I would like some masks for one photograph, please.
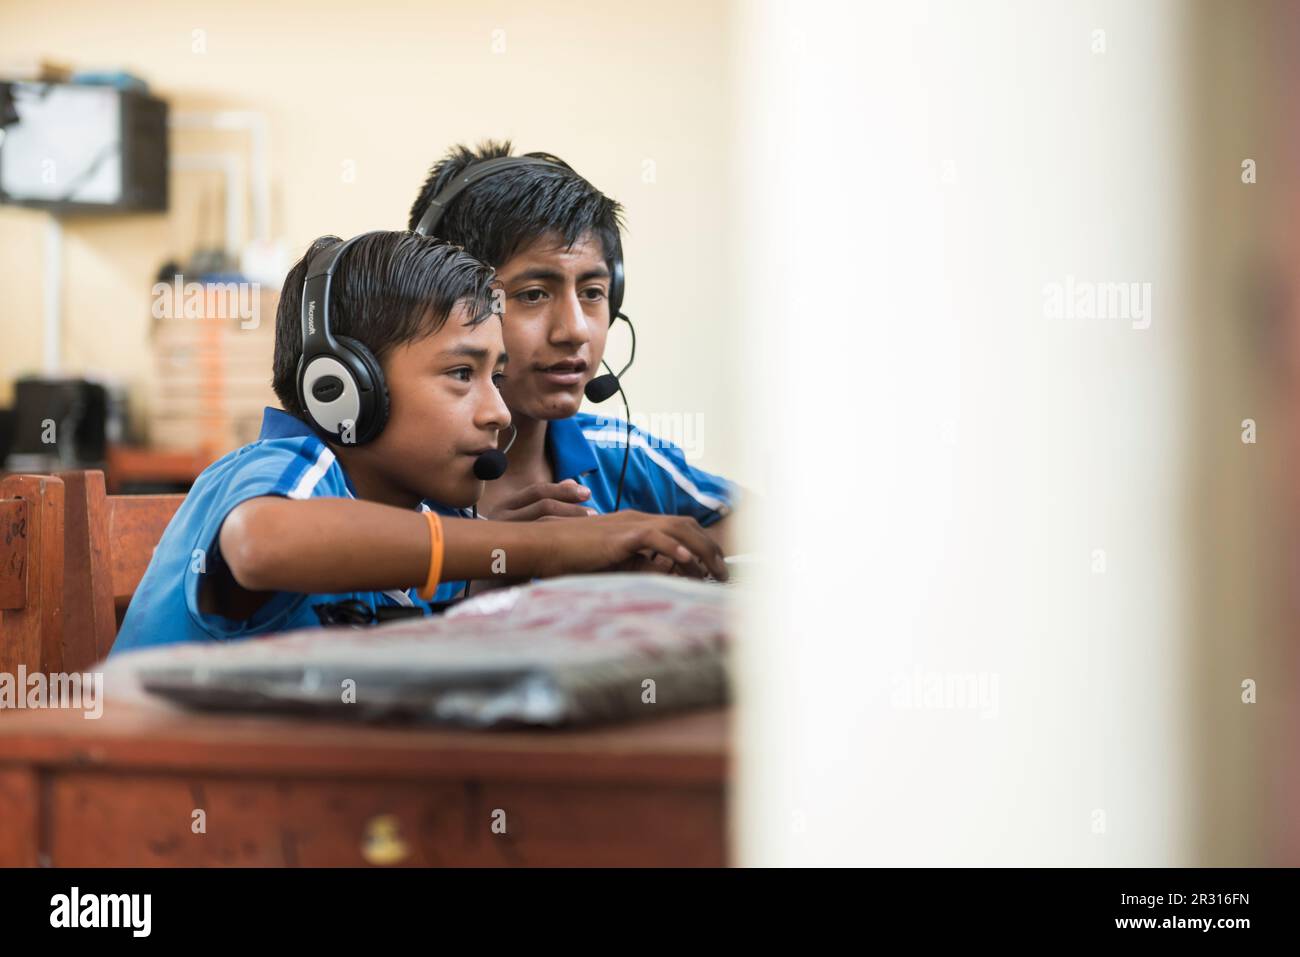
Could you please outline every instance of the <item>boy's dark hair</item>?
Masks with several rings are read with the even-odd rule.
[[[437,225],[435,235],[462,246],[473,255],[497,269],[536,240],[549,233],[557,233],[568,247],[590,232],[600,241],[606,261],[611,263],[618,241],[623,208],[570,169],[531,165],[493,174],[469,187],[455,199]],[[415,229],[431,201],[445,185],[474,162],[513,155],[511,142],[488,141],[473,150],[464,145],[455,145],[444,158],[434,164],[410,212],[409,227]]]
[[[464,302],[470,317],[466,324],[475,327],[491,314],[493,270],[456,246],[408,232],[381,232],[359,239],[344,254],[335,271],[330,288],[329,318],[332,335],[353,338],[365,345],[380,362],[393,347],[437,333],[457,305]],[[272,386],[285,411],[301,418],[305,414],[298,401],[296,379],[303,343],[301,317],[303,286],[308,265],[316,254],[342,241],[336,236],[318,238],[287,274],[277,310]]]

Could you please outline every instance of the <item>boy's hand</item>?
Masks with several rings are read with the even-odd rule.
[[[559,483],[535,483],[504,499],[490,514],[484,513],[489,519],[500,521],[529,521],[549,517],[588,517],[596,513],[583,504],[590,498],[590,490],[573,479],[567,479]]]
[[[683,577],[690,577],[689,573],[680,569],[676,563],[662,555],[649,551],[640,553],[632,558],[610,567],[607,571],[614,572],[656,572]]]
[[[711,576],[724,582],[729,576],[722,549],[709,537],[694,519],[689,517],[654,515],[631,511],[623,511],[613,514],[588,517],[578,521],[562,520],[544,523],[553,551],[546,557],[540,577],[563,574],[606,570],[632,561],[636,567],[666,569],[662,562],[644,560],[644,553],[653,553],[671,562],[671,571],[693,577]]]

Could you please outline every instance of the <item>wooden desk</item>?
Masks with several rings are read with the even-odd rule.
[[[111,445],[107,448],[104,468],[109,494],[119,494],[124,487],[139,484],[154,485],[163,484],[181,486],[188,489],[203,470],[221,455],[215,447],[205,446],[191,450],[177,450],[119,445]]]
[[[725,807],[729,722],[726,711],[697,712],[588,731],[464,732],[327,723],[303,719],[214,716],[110,701],[99,720],[87,720],[77,711],[0,711],[0,866],[85,866],[646,865],[723,865],[726,861]],[[206,833],[194,833],[195,809],[204,811]],[[492,830],[504,815],[505,834]]]

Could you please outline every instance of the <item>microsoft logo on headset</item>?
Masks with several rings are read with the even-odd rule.
[[[315,335],[316,331],[314,322],[315,300],[310,300],[308,304],[308,313],[307,318],[309,335]]]

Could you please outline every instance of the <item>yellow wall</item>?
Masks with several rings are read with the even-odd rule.
[[[723,234],[729,106],[726,85],[726,6],[673,1],[651,4],[372,2],[182,2],[10,1],[0,6],[0,64],[45,57],[81,68],[125,67],[143,77],[177,109],[253,108],[269,115],[273,166],[272,233],[286,237],[295,256],[318,234],[401,226],[427,167],[451,142],[510,136],[521,151],[544,149],[559,154],[627,207],[628,312],[638,323],[638,365],[626,384],[635,412],[704,416],[700,463],[726,472],[737,455],[728,419],[724,303],[717,268]],[[149,288],[164,257],[187,255],[193,244],[198,195],[220,181],[209,174],[173,173],[173,209],[169,214],[66,221],[64,369],[109,374],[129,383],[137,402],[147,396]],[[41,368],[43,212],[0,207],[0,402],[8,402],[14,376]],[[241,135],[173,133],[173,153],[242,146]],[[193,53],[194,30],[202,30],[207,52]],[[620,360],[627,343],[620,334],[610,356]],[[647,159],[654,162],[654,182],[644,182]],[[342,175],[349,161],[356,174],[351,183]]]

